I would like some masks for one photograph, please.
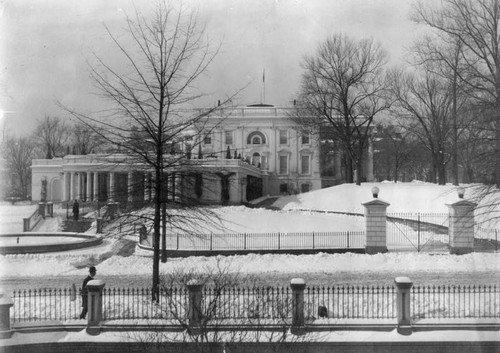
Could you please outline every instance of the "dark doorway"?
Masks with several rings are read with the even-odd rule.
[[[246,191],[247,201],[250,201],[260,197],[263,196],[263,183],[261,178],[256,177],[249,175],[247,177],[247,182]]]

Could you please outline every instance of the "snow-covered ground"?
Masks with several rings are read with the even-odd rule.
[[[250,275],[271,276],[278,274],[303,275],[310,278],[341,273],[374,274],[386,273],[405,275],[412,273],[461,274],[479,272],[491,272],[492,280],[499,281],[500,253],[477,253],[460,256],[413,253],[392,253],[373,255],[348,254],[284,255],[255,255],[220,257],[194,257],[183,259],[171,259],[159,267],[162,273],[184,270],[205,271],[209,268],[222,264],[231,270]],[[363,212],[362,203],[372,199],[370,190],[376,184],[365,184],[361,186],[343,185],[299,195],[280,198],[274,203],[274,207],[282,207],[283,211],[275,211],[242,207],[222,207],[218,210],[230,232],[288,232],[338,230],[352,229],[360,226],[361,217],[337,215],[306,211],[295,211],[308,209],[359,213]],[[82,279],[87,272],[85,265],[98,265],[98,276],[150,276],[152,265],[151,252],[138,249],[131,255],[122,256],[117,240],[108,238],[101,246],[59,253],[0,256],[1,280],[21,278],[69,276]],[[445,204],[458,200],[454,187],[420,183],[378,183],[380,198],[390,203],[389,212],[448,212]],[[1,205],[0,212],[7,206],[11,218],[17,210],[25,212],[24,206]],[[47,223],[47,227],[55,227],[59,223],[57,219]]]
[[[0,202],[0,234],[13,233],[19,233],[23,231],[23,218],[29,218],[38,207],[29,203],[17,203],[13,205],[9,202]]]

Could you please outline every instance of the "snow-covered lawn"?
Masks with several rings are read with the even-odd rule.
[[[313,255],[255,255],[220,257],[194,257],[183,259],[172,259],[160,266],[161,273],[169,273],[180,268],[204,271],[221,261],[235,271],[246,275],[287,274],[294,275],[301,274],[313,279],[315,274],[362,273],[368,276],[372,273],[387,273],[404,275],[413,273],[426,272],[440,274],[459,273],[490,272],[495,281],[499,281],[500,253],[477,253],[461,256],[441,255],[437,256],[419,253],[393,253],[373,255],[343,254],[329,255],[324,253]],[[343,185],[299,195],[280,198],[275,202],[275,206],[283,207],[284,211],[277,211],[247,208],[242,206],[221,208],[217,210],[231,232],[253,232],[257,233],[344,230],[362,229],[363,218],[354,216],[340,216],[332,214],[306,211],[294,211],[294,209],[306,209],[362,213],[362,203],[372,199],[370,189],[375,184],[365,184],[361,186]],[[101,246],[59,253],[28,255],[12,255],[0,256],[0,279],[14,279],[20,277],[44,277],[71,276],[75,278],[84,277],[87,271],[81,264],[94,264],[98,266],[98,275],[105,276],[121,275],[125,276],[132,275],[149,277],[151,272],[151,252],[138,249],[130,257],[117,255],[119,247],[114,239],[108,238]],[[448,212],[445,204],[457,200],[454,187],[420,183],[396,184],[378,183],[381,198],[391,203],[390,212]],[[26,212],[25,206],[11,206],[6,209],[12,218],[18,209],[19,213]],[[58,221],[53,221],[48,227],[53,227]]]
[[[21,203],[17,203],[13,205],[9,202],[0,202],[0,234],[15,233],[19,233],[23,231],[23,218],[29,218],[38,207],[25,202]]]

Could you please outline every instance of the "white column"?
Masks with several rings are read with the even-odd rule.
[[[74,200],[75,199],[74,190],[74,181],[75,177],[74,172],[69,172],[69,192],[70,200]]]
[[[128,202],[133,202],[133,173],[131,170],[128,174],[127,179],[128,184],[127,186],[127,190]]]
[[[75,198],[79,200],[81,199],[81,191],[82,173],[75,173],[76,178],[76,193]]]
[[[114,178],[114,174],[113,172],[109,172],[109,182],[108,195],[108,199],[110,202],[114,202],[114,192],[115,184],[114,186],[115,181]]]
[[[93,187],[94,187],[93,197],[93,201],[97,201],[98,199],[98,172],[94,172],[93,175],[94,179],[94,183]]]
[[[63,172],[63,190],[62,201],[68,201],[68,195],[69,197],[68,190],[68,182],[69,182],[68,178],[68,174],[67,172]]]
[[[92,200],[91,195],[92,190],[91,187],[91,173],[89,172],[87,172],[86,177],[86,183],[87,181],[86,188],[86,199],[87,201],[91,201]]]

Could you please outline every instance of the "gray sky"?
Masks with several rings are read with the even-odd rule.
[[[206,35],[215,42],[222,41],[222,51],[209,70],[209,74],[198,86],[208,95],[200,105],[211,105],[247,85],[239,100],[240,104],[257,103],[262,100],[262,74],[265,67],[265,102],[281,106],[288,104],[299,88],[301,70],[300,63],[304,54],[313,53],[318,43],[331,33],[342,32],[356,38],[372,37],[390,51],[392,63],[399,64],[405,49],[415,36],[415,26],[407,19],[412,0],[184,0],[185,4],[199,10],[200,22],[206,25]],[[89,79],[86,58],[90,59],[92,50],[107,60],[112,60],[109,41],[106,37],[103,24],[107,24],[117,35],[125,27],[125,14],[133,14],[133,4],[146,13],[154,1],[111,0],[0,0],[0,111],[4,112],[0,122],[0,128],[15,134],[31,133],[37,119],[43,118],[47,114],[68,118],[56,105],[56,100],[83,111],[98,110],[101,103]]]

